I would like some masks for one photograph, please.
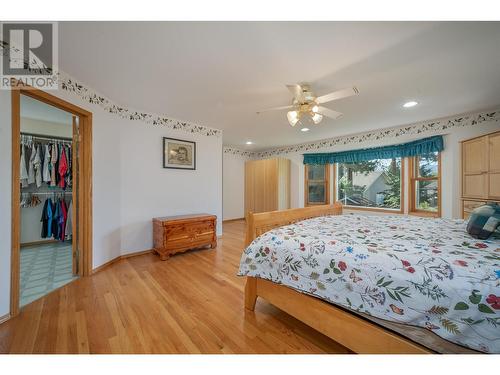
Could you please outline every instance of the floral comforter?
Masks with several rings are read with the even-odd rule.
[[[495,234],[486,241],[475,240],[467,234],[465,221],[401,216],[342,215],[314,218],[272,230],[255,239],[244,252],[241,261],[239,275],[258,277],[282,284],[333,303],[386,320],[423,327],[450,341],[484,352],[500,353],[500,235]]]

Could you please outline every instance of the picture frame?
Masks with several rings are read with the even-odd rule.
[[[196,170],[196,142],[189,141],[173,138],[163,137],[163,168],[171,169],[175,169]]]

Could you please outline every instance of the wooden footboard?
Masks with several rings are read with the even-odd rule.
[[[342,204],[338,202],[333,205],[324,205],[278,211],[258,213],[249,213],[246,219],[247,230],[246,235],[245,246],[248,246],[255,238],[272,229],[297,222],[303,220],[315,217],[333,215],[342,215]]]
[[[286,286],[277,284],[267,280],[251,277],[247,277],[245,293],[245,308],[253,311],[257,297],[261,297],[273,305],[341,344],[357,353],[368,354],[417,354],[432,353],[432,351],[395,333],[322,300],[299,292]]]
[[[262,297],[270,303],[334,340],[357,353],[395,354],[432,353],[429,349],[347,311],[319,299],[299,292],[291,288],[258,278],[247,277],[245,292],[245,309],[253,311],[258,297]],[[334,205],[321,206],[253,214],[248,214],[247,221],[246,246],[250,244],[255,238],[271,229],[313,217],[342,214],[342,205],[338,203]]]

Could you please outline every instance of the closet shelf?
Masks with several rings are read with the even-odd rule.
[[[39,140],[45,140],[52,141],[67,142],[71,143],[73,138],[67,137],[54,136],[50,136],[39,134],[33,133],[21,132],[21,136],[31,137],[36,139]]]

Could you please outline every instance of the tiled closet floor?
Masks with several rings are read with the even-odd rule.
[[[71,242],[57,242],[52,243],[27,247],[22,247],[20,255],[20,262],[21,266],[20,273],[20,305],[23,306],[37,299],[55,289],[77,278],[77,276],[72,276],[72,251]]]

